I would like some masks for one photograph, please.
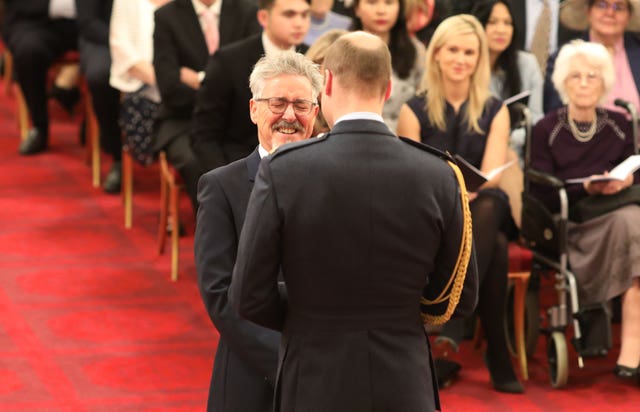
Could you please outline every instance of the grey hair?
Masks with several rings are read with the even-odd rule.
[[[574,62],[575,58],[580,56],[585,58],[589,64],[598,68],[604,84],[604,92],[600,98],[599,105],[604,103],[615,82],[615,73],[611,53],[601,44],[577,39],[566,44],[560,49],[555,62],[555,67],[552,76],[552,82],[559,94],[561,99],[564,104],[568,104],[568,98],[565,86],[565,81],[574,67]]]
[[[323,78],[318,65],[313,62],[302,54],[290,51],[287,51],[262,57],[255,65],[249,79],[249,85],[254,99],[260,98],[265,86],[265,81],[278,76],[287,74],[303,76],[307,78],[311,84],[312,92],[312,100],[317,103],[317,99],[322,89],[323,83]]]

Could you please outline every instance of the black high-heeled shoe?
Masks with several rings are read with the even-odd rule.
[[[64,109],[69,115],[73,115],[73,112],[75,108],[80,99],[80,93],[78,87],[66,88],[62,88],[53,84],[49,92],[49,96],[57,101]]]
[[[616,365],[613,371],[614,374],[617,378],[640,385],[640,374],[637,368],[633,368],[617,364]]]
[[[499,369],[495,360],[491,360],[487,353],[485,353],[484,358],[485,363],[489,371],[491,384],[495,390],[503,393],[520,394],[524,393],[524,388],[518,380],[513,372],[511,364],[508,365],[509,370],[507,370],[503,367]]]

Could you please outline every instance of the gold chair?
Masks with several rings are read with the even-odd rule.
[[[122,150],[122,189],[121,193],[124,212],[124,227],[127,229],[131,229],[132,225],[133,189],[133,159],[129,152]]]
[[[525,334],[525,311],[526,297],[530,276],[530,272],[526,271],[521,271],[517,272],[508,272],[508,281],[513,284],[514,288],[513,293],[513,306],[514,342],[513,355],[517,358],[522,379],[526,381],[529,379],[528,368],[527,352]],[[473,347],[478,350],[482,345],[483,335],[481,325],[479,320],[477,320],[476,327],[473,339]]]

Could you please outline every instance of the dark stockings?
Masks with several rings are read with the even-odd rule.
[[[487,341],[487,363],[493,382],[507,382],[516,380],[507,346],[503,320],[504,316],[507,287],[508,257],[508,241],[506,236],[501,230],[510,213],[507,203],[502,199],[492,194],[481,192],[477,198],[470,203],[473,221],[473,233],[480,284],[479,299],[477,310]],[[464,319],[457,319],[447,323],[442,331],[441,336],[446,336],[459,343],[462,338],[464,327]]]

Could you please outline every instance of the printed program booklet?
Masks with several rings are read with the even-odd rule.
[[[454,158],[461,171],[464,178],[467,191],[474,192],[483,184],[491,179],[515,163],[515,160],[510,161],[503,165],[496,168],[485,174],[483,173],[460,156],[456,154]]]
[[[565,182],[569,184],[582,183],[589,180],[593,182],[601,181],[624,180],[631,174],[640,168],[640,155],[631,155],[605,175],[600,175],[578,178],[567,179]]]

